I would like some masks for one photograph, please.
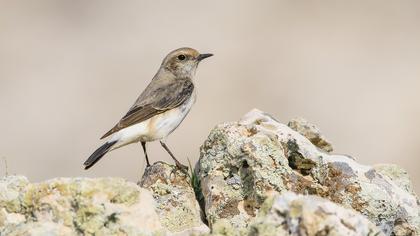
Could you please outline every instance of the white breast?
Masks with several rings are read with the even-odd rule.
[[[179,107],[165,112],[155,116],[147,120],[135,125],[126,128],[121,130],[116,133],[111,137],[110,141],[118,140],[118,143],[111,149],[115,149],[126,145],[135,142],[143,141],[148,142],[163,139],[175,130],[180,124],[186,116],[195,102],[196,98],[195,92],[189,99],[189,100]]]
[[[180,124],[184,119],[189,112],[191,108],[195,102],[195,93],[184,104],[177,108],[166,112],[152,118],[149,124],[150,129],[150,141],[161,139],[167,136],[175,130]]]

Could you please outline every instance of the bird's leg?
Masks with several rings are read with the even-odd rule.
[[[189,173],[186,171],[188,171],[188,167],[184,165],[181,164],[175,157],[172,153],[167,146],[164,141],[161,140],[160,142],[162,146],[169,154],[175,162],[177,167],[183,171],[185,171],[185,173]]]
[[[150,163],[149,162],[147,153],[146,148],[146,142],[141,142],[141,143],[144,153],[147,165],[146,168],[149,167],[150,167]]]

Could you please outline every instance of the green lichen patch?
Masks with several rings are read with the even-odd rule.
[[[178,171],[177,167],[161,162],[155,163],[147,169],[140,182],[140,186],[150,190],[153,194],[153,196],[157,203],[157,209],[162,225],[170,231],[173,232],[179,232],[193,228],[203,226],[204,224],[201,220],[201,209],[196,199],[196,194],[200,193],[193,190],[199,191],[198,190],[199,179],[195,178],[193,172],[190,176]],[[196,185],[195,190],[190,184]]]
[[[153,207],[153,203],[144,202],[146,208],[143,208],[151,218],[146,222],[156,220],[157,224],[152,225],[150,229],[143,229],[135,226],[127,216],[132,215],[135,222],[137,217],[142,215],[129,208],[135,209],[147,199],[145,195],[140,202],[140,194],[147,195],[146,190],[142,190],[136,185],[122,179],[110,178],[98,179],[76,178],[58,178],[40,183],[27,183],[17,191],[10,189],[5,189],[7,194],[17,194],[12,198],[4,199],[0,197],[0,208],[3,224],[0,223],[0,236],[7,232],[7,235],[18,234],[31,235],[31,229],[23,225],[35,225],[33,229],[42,232],[57,232],[56,235],[73,235],[77,234],[84,235],[115,235],[127,232],[137,235],[150,235],[155,231],[162,230],[156,214],[153,219],[154,209],[150,212],[147,207]],[[0,186],[14,186],[9,182],[19,181],[18,178],[9,177],[0,181]]]

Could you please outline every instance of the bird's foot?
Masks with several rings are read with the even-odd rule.
[[[176,162],[176,167],[178,168],[174,169],[175,173],[177,169],[178,169],[186,175],[188,176],[188,170],[189,170],[188,166],[186,166],[177,161]]]
[[[149,164],[148,163],[145,167],[145,172],[151,168],[151,165]]]
[[[184,171],[188,171],[189,167],[184,165],[179,162],[177,162],[176,165],[180,170]]]

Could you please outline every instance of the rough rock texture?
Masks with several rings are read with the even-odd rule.
[[[262,205],[256,217],[252,220],[247,228],[239,230],[231,225],[227,220],[219,220],[214,224],[211,236],[283,236],[287,235],[292,236],[310,236],[314,235],[331,236],[340,236],[344,235],[351,236],[379,236],[383,234],[376,226],[365,217],[359,213],[351,209],[345,208],[326,199],[311,195],[298,195],[292,192],[287,192],[268,197]]]
[[[333,148],[332,144],[328,141],[320,131],[318,127],[317,127],[313,124],[302,118],[296,118],[289,121],[288,126],[308,139],[317,147],[326,152],[332,152]]]
[[[13,236],[44,236],[46,235],[51,236],[66,235],[64,236],[71,235],[77,235],[77,233],[69,227],[66,226],[61,223],[57,223],[50,221],[46,221],[42,222],[28,222],[23,224],[15,225],[11,227],[6,230],[2,231],[2,235]]]
[[[371,167],[359,164],[347,156],[331,154],[332,146],[315,126],[302,119],[295,119],[287,125],[281,124],[269,115],[255,109],[239,121],[219,125],[212,131],[200,150],[200,159],[191,177],[172,166],[162,162],[155,163],[146,170],[139,186],[119,178],[59,178],[39,183],[31,183],[23,176],[9,176],[0,179],[0,235],[52,235],[178,235],[247,236],[298,235],[307,236],[364,235],[411,236],[420,235],[420,204],[406,172],[396,165],[382,164]],[[203,213],[198,202],[202,203],[212,233],[203,221]]]
[[[155,202],[150,192],[122,179],[112,178],[91,179],[83,178],[59,178],[40,183],[29,183],[25,177],[19,176],[9,176],[0,179],[0,235],[165,235],[166,230],[161,224],[155,209]]]
[[[235,227],[246,227],[251,219],[255,217],[267,195],[276,192],[282,193],[289,191],[301,194],[312,194],[328,199],[345,207],[354,209],[359,212],[380,228],[385,235],[420,235],[420,218],[417,197],[403,186],[400,186],[387,175],[382,174],[371,167],[359,164],[349,157],[340,155],[332,155],[320,150],[305,137],[287,126],[278,122],[269,115],[254,109],[238,122],[226,123],[217,126],[211,133],[201,148],[199,161],[197,169],[205,202],[205,211],[210,225],[221,219],[226,219]]]
[[[139,185],[151,191],[157,203],[157,211],[164,227],[173,233],[177,233],[180,235],[187,235],[192,232],[208,232],[209,228],[202,222],[201,217],[202,213],[199,205],[195,197],[195,193],[190,183],[190,178],[174,166],[161,162],[157,162],[146,170]]]
[[[414,188],[411,182],[408,174],[406,170],[405,170],[399,166],[394,164],[377,164],[372,167],[379,173],[388,177],[398,186],[399,186],[414,195],[416,195],[414,189]]]
[[[266,201],[260,210],[257,218],[251,222],[248,235],[286,235],[299,236],[322,235],[337,236],[341,235],[356,236],[365,235],[367,236],[382,235],[381,231],[372,223],[359,213],[351,209],[347,209],[340,206],[325,199],[315,196],[308,196],[297,195],[291,192],[287,192],[283,194],[275,196],[266,200]]]

